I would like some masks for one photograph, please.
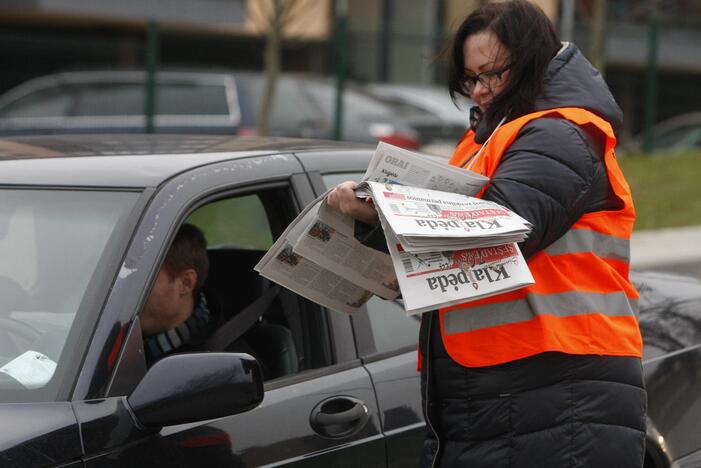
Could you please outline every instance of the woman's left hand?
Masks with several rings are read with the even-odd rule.
[[[354,190],[357,186],[357,182],[348,181],[340,184],[333,189],[329,194],[327,198],[328,205],[347,215],[359,221],[372,225],[378,223],[379,219],[376,209],[373,204],[365,200],[356,197]]]

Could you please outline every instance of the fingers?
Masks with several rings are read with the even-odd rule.
[[[372,204],[356,197],[354,190],[358,184],[349,180],[340,184],[331,191],[327,198],[328,205],[347,215],[351,216],[355,219],[371,224],[375,224],[378,220],[377,212]]]
[[[329,205],[338,210],[343,212],[342,207],[351,203],[356,199],[353,189],[358,185],[354,182],[348,181],[340,184],[331,191],[327,197]]]

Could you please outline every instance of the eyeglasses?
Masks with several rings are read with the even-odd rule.
[[[490,70],[474,75],[465,74],[463,77],[463,83],[467,92],[471,93],[474,89],[478,81],[483,86],[490,90],[500,82],[504,73],[512,66],[509,64],[500,69]]]

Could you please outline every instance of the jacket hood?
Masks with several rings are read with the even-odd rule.
[[[586,58],[573,43],[568,43],[552,60],[546,72],[544,80],[544,93],[536,99],[535,106],[536,111],[565,107],[577,107],[586,109],[600,116],[610,123],[615,132],[621,127],[623,122],[623,114],[600,73]]]
[[[609,122],[615,132],[622,126],[623,120],[622,112],[601,75],[573,43],[565,43],[562,48],[549,64],[544,77],[544,92],[535,99],[534,111],[541,111],[555,108],[570,107],[578,107],[591,111]],[[476,132],[475,139],[478,143],[484,142],[494,130],[481,116],[477,107],[471,109],[471,123]]]

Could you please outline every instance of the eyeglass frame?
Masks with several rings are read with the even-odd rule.
[[[502,80],[502,75],[511,68],[511,64],[509,64],[499,69],[488,70],[473,76],[468,76],[467,74],[463,74],[463,82],[466,90],[471,93],[474,89],[478,81],[486,88],[491,90],[491,86],[489,85],[489,81],[485,82],[481,77],[485,76],[485,80],[490,80],[494,78],[498,80]]]

